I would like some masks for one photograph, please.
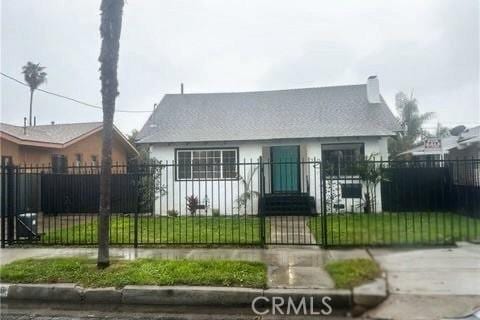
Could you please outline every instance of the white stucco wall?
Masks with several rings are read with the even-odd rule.
[[[237,201],[245,191],[243,181],[248,181],[248,189],[255,192],[259,192],[259,167],[258,163],[260,155],[267,164],[269,160],[268,150],[271,146],[294,145],[301,145],[301,161],[306,161],[301,167],[302,192],[308,192],[317,199],[317,211],[320,212],[322,204],[321,200],[322,194],[320,166],[314,162],[322,160],[322,145],[336,143],[364,143],[365,155],[377,154],[379,158],[388,159],[387,146],[387,138],[371,137],[361,137],[357,138],[305,139],[296,139],[277,141],[260,141],[238,142],[159,144],[150,145],[150,155],[165,164],[159,183],[167,188],[163,195],[157,194],[155,209],[155,214],[167,214],[167,210],[174,210],[183,215],[188,214],[186,196],[193,195],[199,198],[201,205],[207,200],[208,207],[206,211],[202,210],[196,214],[210,215],[213,209],[219,210],[221,215],[241,214],[257,214],[257,197],[253,196],[253,201],[248,201],[246,206],[239,206]],[[244,180],[203,181],[176,181],[174,168],[171,163],[175,160],[175,148],[238,148],[239,159],[240,163],[239,173]],[[345,210],[355,207],[360,208],[353,199],[338,199],[335,200],[346,204]],[[377,211],[381,211],[380,185],[377,189]],[[270,187],[268,167],[265,167],[267,193]],[[311,182],[307,188],[307,178]]]

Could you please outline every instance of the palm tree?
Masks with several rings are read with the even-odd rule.
[[[101,11],[101,17],[100,34],[102,39],[100,57],[99,55],[100,69],[100,73],[103,115],[103,132],[102,155],[100,182],[100,200],[98,226],[98,248],[97,267],[104,268],[110,264],[109,257],[109,218],[111,211],[111,173],[112,161],[111,157],[112,151],[113,119],[115,108],[115,100],[119,93],[118,88],[117,70],[119,55],[119,42],[121,31],[122,17],[124,2],[123,0],[102,0],[100,9]]]
[[[47,73],[43,71],[46,68],[39,65],[41,64],[35,64],[29,61],[26,65],[22,67],[22,73],[24,74],[24,78],[30,88],[30,98],[29,121],[29,126],[32,126],[32,107],[34,90],[35,90],[42,84],[47,81]]]
[[[390,156],[394,157],[400,153],[409,149],[422,137],[428,134],[425,130],[422,129],[423,124],[434,116],[434,112],[429,112],[421,114],[419,111],[417,100],[411,94],[409,98],[402,92],[396,93],[396,108],[399,116],[398,119],[404,130],[403,132],[396,137],[389,140],[389,150]]]

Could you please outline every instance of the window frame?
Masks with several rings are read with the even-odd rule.
[[[360,146],[361,159],[357,161],[361,161],[365,160],[365,142],[343,142],[339,143],[326,143],[322,144],[321,148],[322,156],[321,164],[325,166],[329,163],[327,159],[325,159],[325,151],[330,151],[354,150],[355,149],[348,148],[330,149],[327,147],[327,149],[324,149],[324,146],[341,146],[343,145],[347,146],[356,145]],[[340,170],[340,172],[335,172],[332,174],[327,174],[330,176],[339,176],[343,177],[348,176],[357,176],[359,175],[353,172],[343,172],[343,174]]]
[[[193,148],[174,148],[175,161],[174,165],[175,169],[175,181],[232,181],[239,180],[239,147],[197,147]],[[194,151],[220,151],[220,178],[208,178],[204,177],[200,178],[193,178],[193,167],[190,163],[191,169],[190,174],[190,178],[179,178],[180,165],[178,159],[179,159],[178,154],[180,152],[190,152],[190,161],[192,161]],[[223,164],[223,151],[235,151],[235,164],[236,176],[232,178],[224,178]]]
[[[81,153],[76,153],[75,155],[74,166],[76,167],[80,167],[82,163],[83,158],[83,154]]]
[[[69,169],[68,162],[68,158],[65,154],[54,153],[50,155],[51,157],[51,169],[52,173],[57,174],[63,174],[68,173]],[[61,161],[61,167],[57,167],[58,162],[57,158],[62,160]]]

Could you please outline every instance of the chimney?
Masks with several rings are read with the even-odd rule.
[[[381,102],[380,98],[379,85],[379,81],[377,76],[375,75],[371,75],[373,76],[368,77],[367,84],[367,96],[368,102],[373,104],[375,103],[379,103]]]
[[[185,84],[181,83],[181,93],[183,96],[184,92],[184,85]]]
[[[55,122],[53,121],[51,121],[51,125],[55,125]]]
[[[24,117],[24,123],[23,130],[24,128],[23,132],[24,130],[24,135],[28,134],[27,133],[26,122],[27,124],[27,119],[28,118]]]
[[[36,126],[36,116],[34,116],[34,126]]]

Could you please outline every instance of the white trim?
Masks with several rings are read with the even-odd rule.
[[[175,162],[176,170],[176,180],[181,181],[192,181],[190,180],[199,181],[222,180],[234,180],[238,179],[238,148],[194,148],[190,149],[186,148],[185,149],[181,148],[176,150],[175,154],[176,164]],[[192,176],[194,175],[193,168],[193,152],[211,152],[215,151],[220,151],[220,164],[205,164],[205,166],[212,165],[219,168],[220,177],[206,177],[196,178]],[[224,173],[223,153],[226,151],[233,151],[235,154],[235,160],[233,164],[235,167],[235,177],[227,178],[223,177]],[[180,178],[179,175],[180,171],[180,167],[179,154],[181,152],[190,153],[190,178]]]

